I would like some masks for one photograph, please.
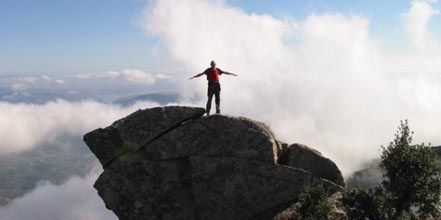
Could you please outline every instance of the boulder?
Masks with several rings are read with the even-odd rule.
[[[191,164],[193,188],[193,192],[195,199],[195,207],[198,211],[199,219],[210,219],[214,220],[233,219],[268,219],[299,199],[298,197],[306,186],[316,179],[311,174],[300,169],[284,166],[272,165],[252,160],[223,157],[194,156],[190,158]],[[340,188],[333,183],[326,181],[322,181],[325,186],[331,191],[338,191]]]
[[[194,155],[201,155],[223,157],[231,157],[244,158],[274,164],[277,158],[278,142],[275,140],[274,135],[269,127],[263,123],[240,117],[233,117],[221,115],[214,115],[186,123],[179,127],[170,131],[160,138],[149,144],[144,147],[145,151],[155,160],[168,160],[176,158],[188,157]]]
[[[278,163],[284,165],[300,168],[306,170],[310,172],[317,177],[331,181],[341,186],[345,187],[345,182],[341,172],[337,166],[333,161],[328,158],[324,157],[321,153],[316,150],[301,144],[296,144],[288,145],[284,143],[281,143],[281,149],[278,160]]]
[[[191,177],[190,163],[188,159],[180,159],[164,161],[155,161],[149,160],[145,152],[141,151],[137,153],[129,153],[114,160],[104,171],[99,177],[94,186],[105,203],[107,208],[111,210],[121,219],[133,220],[154,219],[196,219],[197,211],[194,207],[194,202]]]
[[[179,126],[186,121],[201,117],[205,113],[205,109],[201,108],[193,107],[167,106],[168,107],[159,107],[141,110],[139,110],[126,117],[115,122],[107,128],[103,128],[97,129],[85,135],[84,140],[91,150],[97,157],[103,166],[104,168],[113,160],[119,156],[130,151],[131,152],[135,152],[148,143],[152,141],[173,128]]]
[[[168,107],[140,110],[114,123],[108,127],[95,130],[85,136],[85,141],[103,165],[104,170],[94,185],[107,207],[113,211],[121,220],[166,219],[270,219],[296,201],[305,187],[314,181],[321,181],[332,193],[341,190],[340,186],[330,181],[321,178],[307,170],[285,164],[277,164],[284,148],[279,144],[270,128],[263,123],[246,118],[217,115],[202,117],[202,108],[175,107]]]

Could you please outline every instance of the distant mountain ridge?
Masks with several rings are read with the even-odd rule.
[[[133,105],[137,102],[146,101],[154,102],[163,105],[178,102],[180,98],[179,94],[175,92],[164,92],[142,93],[131,95],[123,96],[115,99],[115,95],[110,95],[110,98],[103,95],[94,96],[84,91],[59,90],[35,89],[34,88],[22,91],[17,91],[15,92],[7,88],[0,87],[0,102],[14,103],[43,104],[60,99],[68,101],[95,100],[102,103],[108,103],[117,104],[126,107]]]
[[[161,105],[165,105],[171,103],[176,103],[178,102],[180,98],[179,94],[174,92],[170,92],[166,93],[158,92],[159,93],[154,93],[140,94],[132,95],[119,98],[114,101],[113,100],[113,104],[117,104],[121,105],[125,107],[130,106],[140,101],[148,101],[155,102]]]

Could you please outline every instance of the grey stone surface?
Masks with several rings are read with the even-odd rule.
[[[126,152],[134,152],[138,150],[142,147],[173,127],[178,126],[184,122],[193,119],[201,117],[205,113],[205,109],[201,108],[193,107],[167,106],[168,107],[159,107],[141,110],[135,112],[126,117],[114,122],[110,127],[97,129],[85,135],[84,140],[88,145],[91,150],[97,157],[104,166],[105,166],[117,157]]]
[[[188,159],[182,159],[166,161],[152,161],[147,158],[145,153],[141,151],[135,154],[130,153],[118,158],[108,166],[100,176],[94,185],[100,196],[104,201],[107,208],[113,211],[120,219],[135,220],[139,220],[162,219],[166,220],[183,219],[197,219],[192,190],[190,163]]]
[[[276,153],[278,145],[270,128],[265,124],[245,118],[224,116],[222,115],[214,115],[206,117],[186,123],[179,127],[165,134],[159,139],[144,147],[144,148],[153,159],[161,160],[185,157],[193,155],[201,155],[225,157],[235,157],[259,160],[266,163],[274,164],[277,157]]]
[[[258,161],[249,160],[233,157],[217,157],[195,156],[190,158],[192,174],[193,190],[195,198],[195,203],[200,219],[210,219],[214,220],[233,219],[265,219],[276,214],[284,209],[286,205],[296,201],[306,185],[309,185],[315,178],[309,173],[303,170],[286,166],[272,165]],[[332,182],[322,181],[332,191],[340,190]]]
[[[88,133],[84,136],[84,140],[90,149],[95,155],[103,166],[108,163],[113,159],[127,150],[123,144],[123,142],[118,131],[115,127],[108,127],[104,129],[100,128]]]
[[[172,106],[165,107],[159,107],[141,110],[139,110],[128,116],[111,124],[118,129],[123,140],[123,144],[133,146],[137,149],[142,147],[169,129],[190,119],[202,117],[206,109],[194,107]]]
[[[316,150],[301,144],[295,144],[289,145],[281,143],[282,149],[278,159],[278,163],[281,164],[304,169],[310,172],[316,176],[320,178],[326,179],[344,187],[345,185],[344,179],[341,172],[335,163],[331,160],[321,155],[321,153]]]
[[[296,168],[288,164],[280,165],[276,163],[279,158],[291,154],[277,142],[270,128],[263,123],[244,118],[219,115],[200,117],[203,109],[183,107],[165,107],[138,111],[104,129],[98,129],[86,135],[84,139],[92,151],[104,166],[104,170],[94,185],[107,207],[113,211],[121,220],[160,219],[271,219],[279,212],[296,202],[304,187],[314,181],[320,181],[333,192],[342,188],[332,182],[319,178],[309,170]]]

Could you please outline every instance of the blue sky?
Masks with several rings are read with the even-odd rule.
[[[0,24],[2,31],[0,38],[1,45],[0,60],[0,70],[21,73],[34,73],[47,72],[52,73],[78,71],[92,71],[104,69],[120,68],[129,66],[142,67],[147,67],[149,58],[149,49],[154,42],[132,23],[144,6],[141,2],[121,0],[108,0],[104,1],[92,0],[80,0],[76,1],[64,0],[45,0],[41,1],[25,0],[1,0],[0,5]]]
[[[41,0],[1,0],[0,5],[0,74],[59,74],[102,71],[127,68],[150,69],[163,69],[168,65],[160,55],[151,52],[160,40],[147,34],[136,23],[146,6],[147,1],[137,0]],[[319,14],[326,13],[342,13],[348,15],[361,15],[370,19],[370,31],[373,36],[381,39],[386,44],[401,40],[400,21],[400,14],[409,9],[410,1],[401,0],[373,1],[354,0],[356,1],[338,0],[331,1],[317,0],[294,1],[290,0],[256,0],[252,1],[244,0],[227,0],[226,3],[240,8],[248,13],[269,14],[278,18],[291,17],[300,21],[313,13]],[[440,36],[441,17],[437,14],[429,23],[431,30],[436,36]],[[440,3],[436,3],[433,7],[438,8]]]

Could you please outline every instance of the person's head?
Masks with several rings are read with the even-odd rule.
[[[216,66],[216,64],[214,60],[210,62],[210,66],[213,68],[217,67]]]

